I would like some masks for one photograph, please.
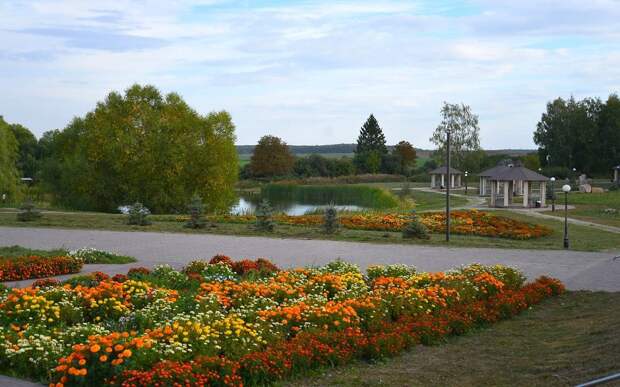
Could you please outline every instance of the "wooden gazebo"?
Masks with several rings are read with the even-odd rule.
[[[446,187],[447,181],[448,170],[446,166],[442,166],[429,172],[431,176],[431,189],[442,189]],[[461,187],[462,183],[462,179],[463,173],[457,169],[450,167],[450,173],[451,177],[450,188],[456,188]]]
[[[491,188],[490,207],[509,207],[512,203],[515,192],[515,184],[521,184],[521,190],[523,199],[522,206],[526,208],[533,206],[534,201],[533,192],[534,185],[538,184],[538,200],[540,201],[541,207],[545,207],[546,195],[546,184],[549,178],[522,166],[508,166],[504,168],[500,169],[487,178]],[[501,203],[498,199],[502,198]]]
[[[613,180],[615,184],[620,184],[620,165],[613,167],[614,173],[614,180]]]

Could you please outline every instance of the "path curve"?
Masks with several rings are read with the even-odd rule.
[[[194,258],[209,258],[216,254],[221,253],[237,258],[267,257],[283,268],[311,265],[320,265],[337,258],[356,263],[364,269],[369,265],[395,263],[411,264],[424,271],[440,271],[475,262],[486,264],[505,264],[519,268],[531,279],[541,275],[550,275],[563,281],[569,289],[620,291],[620,260],[613,260],[615,254],[556,250],[527,250],[484,248],[456,248],[436,246],[393,244],[378,244],[321,240],[275,239],[271,238],[146,232],[124,232],[114,231],[0,227],[0,245],[17,245],[40,249],[93,247],[136,257],[140,262],[126,265],[85,265],[85,272],[100,270],[110,274],[125,273],[131,266],[142,266],[151,267],[157,264],[170,264],[178,269]],[[31,281],[19,281],[9,285],[26,287]]]

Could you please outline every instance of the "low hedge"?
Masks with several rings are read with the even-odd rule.
[[[33,278],[40,278],[66,274],[76,273],[80,271],[83,265],[82,261],[66,256],[47,257],[35,256],[22,256],[20,257],[0,257],[0,281],[12,281],[23,280]]]

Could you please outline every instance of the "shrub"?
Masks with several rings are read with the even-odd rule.
[[[271,232],[275,229],[275,224],[273,220],[273,210],[269,203],[266,199],[263,199],[261,203],[257,206],[256,211],[256,229],[260,231],[266,231]]]
[[[203,228],[207,225],[204,216],[204,205],[202,200],[199,195],[194,195],[191,200],[190,204],[188,205],[189,219],[184,227],[196,229]]]
[[[324,233],[329,234],[333,234],[338,231],[339,227],[339,222],[337,214],[337,210],[334,205],[330,205],[330,206],[326,208],[324,212],[323,223],[323,229]]]
[[[209,264],[225,263],[227,265],[231,267],[233,263],[231,258],[227,256],[222,254],[218,254],[211,258],[209,262]]]
[[[14,281],[32,278],[38,278],[54,276],[58,275],[76,273],[80,271],[82,267],[82,262],[71,257],[64,256],[54,257],[26,256],[14,258],[4,258],[0,259],[0,281]]]
[[[138,280],[142,279],[146,276],[150,275],[151,271],[150,269],[143,267],[135,267],[137,268],[132,268],[128,271],[127,275],[130,279],[134,279]]]
[[[119,263],[123,263],[136,262],[135,258],[127,256],[119,255],[112,253],[100,250],[93,248],[82,248],[70,251],[68,255],[75,258],[80,259],[86,264],[102,264]]]
[[[41,212],[36,209],[35,205],[31,199],[27,199],[20,208],[20,212],[17,215],[17,220],[26,222],[27,221],[33,221],[38,219],[42,217]]]
[[[430,239],[429,232],[428,228],[421,222],[420,222],[415,214],[416,213],[412,213],[410,220],[403,226],[402,233],[402,237],[405,239]]]
[[[150,224],[150,221],[148,219],[148,215],[150,215],[150,210],[141,203],[137,202],[128,208],[128,213],[127,224],[132,225],[145,226]]]

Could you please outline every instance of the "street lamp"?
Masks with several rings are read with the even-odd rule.
[[[562,187],[562,191],[564,192],[565,196],[565,209],[564,240],[564,248],[567,249],[569,248],[568,231],[567,212],[568,194],[571,190],[571,186],[567,184]]]
[[[550,179],[551,183],[551,194],[552,208],[552,212],[556,211],[555,210],[555,192],[554,187],[555,177],[551,177]]]
[[[468,171],[466,171],[464,172],[465,180],[465,193],[467,196],[468,190],[468,184],[467,186],[468,182],[467,179],[468,175]]]

